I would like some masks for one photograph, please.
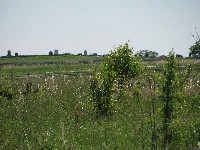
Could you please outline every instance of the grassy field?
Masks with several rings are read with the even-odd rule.
[[[3,77],[7,76],[20,77],[27,75],[43,75],[62,74],[73,74],[73,72],[90,72],[93,70],[98,69],[99,63],[102,59],[102,55],[101,57],[93,56],[77,56],[65,55],[63,56],[40,56],[22,57],[4,58],[0,58],[0,72],[1,72],[0,76]]]
[[[128,83],[123,96],[119,101],[115,102],[115,107],[114,112],[111,117],[96,118],[90,94],[90,89],[91,72],[99,69],[100,63],[73,63],[69,64],[61,64],[22,66],[3,66],[0,71],[1,79],[0,91],[7,90],[7,92],[12,94],[12,97],[6,96],[0,96],[0,149],[92,149],[96,150],[107,149],[131,149],[136,150],[145,149],[162,149],[162,118],[161,85],[163,77],[163,71],[153,67],[146,71],[136,78],[133,79]],[[180,65],[186,67],[191,63],[195,66],[193,73],[186,82],[184,88],[184,94],[182,99],[176,108],[176,116],[172,121],[171,129],[173,130],[174,137],[171,144],[174,149],[198,149],[198,142],[200,142],[200,87],[199,60],[178,60]],[[66,61],[64,57],[62,60],[58,57],[53,56],[45,59],[43,58],[16,58],[0,58],[0,63],[32,62],[57,61]],[[142,62],[143,66],[152,66],[161,67],[167,62],[161,61],[155,62]],[[179,79],[184,78],[185,72],[181,68]],[[73,58],[73,61],[79,61],[82,56],[78,58]],[[89,70],[89,74],[83,72]],[[155,80],[152,80],[153,76]]]
[[[51,56],[45,55],[47,56],[28,56],[12,57],[1,57],[0,60],[0,64],[7,64],[5,63],[11,64],[28,63],[32,64],[30,63],[36,63],[51,62],[55,62],[59,63],[60,61],[60,63],[65,62],[70,63],[70,62],[72,63],[80,61],[89,61],[102,60],[102,56],[83,56],[69,55],[65,55]]]
[[[7,76],[8,77],[22,77],[26,75],[39,75],[43,76],[44,75],[61,74],[67,75],[68,74],[72,74],[76,72],[90,72],[93,70],[98,69],[99,64],[69,64],[67,65],[50,65],[32,66],[16,66],[4,67],[0,70],[1,74],[0,76],[3,77]]]

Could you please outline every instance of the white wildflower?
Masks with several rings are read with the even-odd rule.
[[[198,146],[200,149],[200,142],[198,142]]]

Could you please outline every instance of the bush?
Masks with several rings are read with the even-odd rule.
[[[90,90],[91,92],[92,101],[94,104],[94,108],[96,112],[97,117],[100,116],[110,116],[114,107],[114,102],[112,99],[113,92],[113,88],[115,88],[115,92],[119,91],[119,96],[118,98],[122,95],[124,87],[124,83],[128,81],[130,79],[135,77],[141,73],[141,67],[137,58],[133,57],[132,52],[133,48],[129,47],[128,43],[123,44],[125,45],[121,45],[110,52],[110,53],[105,59],[101,68],[101,70],[99,74],[95,72],[91,80]]]

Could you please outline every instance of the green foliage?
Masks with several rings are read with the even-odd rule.
[[[195,44],[190,47],[190,53],[189,53],[191,57],[199,59],[200,57],[200,39],[196,41]]]
[[[141,57],[148,58],[156,58],[157,57],[159,53],[158,53],[154,51],[144,50],[141,50],[135,54]]]
[[[136,76],[140,73],[140,66],[138,61],[137,58],[133,57],[132,54],[133,48],[129,48],[128,42],[123,45],[119,45],[119,47],[115,48],[114,51],[111,51],[110,56],[108,56],[107,60],[104,61],[104,68],[105,68],[109,71],[113,71],[116,73],[116,77],[119,77],[124,81],[126,78],[127,80]]]
[[[167,59],[167,63],[165,66],[163,84],[162,90],[163,92],[163,129],[164,135],[163,140],[164,144],[163,145],[163,149],[168,149],[168,146],[171,142],[172,136],[172,132],[169,131],[169,126],[171,122],[172,117],[174,117],[174,106],[176,102],[175,101],[175,94],[177,91],[177,78],[176,71],[177,65],[175,59],[174,53],[170,52],[168,57]]]
[[[110,116],[112,111],[112,104],[111,99],[112,95],[113,77],[113,76],[112,72],[104,72],[104,74],[103,74],[99,77],[98,78],[96,74],[94,74],[91,80],[91,83],[90,88],[91,92],[92,100],[94,104],[94,108],[96,113],[96,117],[103,116]],[[99,83],[100,82],[102,83]]]
[[[13,96],[14,96],[14,92],[9,86],[5,87],[0,83],[0,96],[1,96],[8,99],[8,100],[12,100]]]
[[[92,77],[90,89],[91,89],[92,101],[94,102],[97,116],[105,115],[107,116],[111,115],[112,110],[113,106],[112,96],[113,92],[113,89],[116,83],[118,86],[118,90],[120,91],[120,96],[122,95],[124,86],[124,82],[128,81],[130,79],[135,77],[140,74],[141,70],[141,68],[138,61],[135,57],[132,56],[132,51],[133,49],[129,47],[128,43],[123,44],[125,45],[121,45],[113,50],[111,52],[109,56],[104,59],[103,65],[101,69],[101,72],[98,78],[96,74]],[[115,89],[115,93],[116,91],[117,89]]]
[[[176,121],[177,117],[180,112],[182,108],[183,101],[185,100],[186,93],[184,89],[191,74],[192,70],[191,64],[190,66],[189,64],[187,71],[183,74],[177,71],[178,66],[177,65],[175,56],[173,52],[170,52],[168,57],[167,58],[167,62],[164,68],[164,74],[162,88],[163,114],[163,149],[169,149],[171,144],[173,148],[175,143],[179,143],[180,134],[181,134],[179,129],[178,128],[179,124],[178,123],[176,127],[171,123]]]
[[[167,65],[174,66],[160,60],[153,65],[165,65],[165,75],[162,69],[158,71],[154,68],[147,70],[139,75],[127,76],[129,78],[124,78],[120,79],[112,67],[104,68],[104,64],[112,64],[110,63],[103,63],[101,68],[92,77],[88,74],[76,75],[65,75],[61,74],[47,75],[41,72],[41,75],[34,74],[27,77],[28,71],[24,69],[23,71],[25,75],[18,76],[16,68],[11,69],[13,73],[8,72],[7,77],[4,77],[5,70],[8,69],[3,67],[0,73],[1,83],[1,89],[8,90],[9,93],[14,91],[12,100],[8,100],[8,98],[0,96],[0,149],[150,149],[154,150],[159,149],[163,149],[163,116],[164,118],[163,109],[165,103],[163,97],[167,97],[167,92],[163,91],[164,87],[167,83],[167,72],[173,76],[173,73],[169,73],[166,69],[171,70]],[[188,66],[188,69],[184,68],[178,68],[174,70],[174,74],[173,86],[171,92],[173,96],[172,105],[172,114],[171,121],[168,127],[170,137],[170,141],[166,147],[169,149],[198,149],[198,144],[200,141],[200,95],[200,73],[188,63],[197,64],[200,60],[185,59],[176,61],[178,65]],[[84,66],[68,65],[65,67],[60,67],[61,71],[63,69],[76,71],[81,69]],[[96,116],[103,115],[112,115],[111,117],[101,117],[96,120]],[[93,65],[83,65],[93,71]],[[145,62],[145,65],[152,65],[151,62]],[[36,66],[36,70],[41,70],[40,66]],[[92,98],[93,104],[88,100]],[[108,62],[114,62],[110,58]],[[93,108],[95,103],[95,114]],[[166,85],[165,89],[169,90]],[[108,66],[114,66],[113,64]]]
[[[197,31],[196,32],[196,28],[195,27],[196,36],[193,35],[193,37],[196,37],[196,41],[195,44],[190,47],[190,49],[189,56],[195,58],[200,59],[200,37]]]
[[[95,69],[98,69],[100,64],[83,64],[77,63],[79,64],[71,64],[65,65],[67,64],[59,65],[48,65],[30,66],[24,66],[2,67],[1,73],[0,76],[4,76],[6,75],[8,76],[14,72],[15,76],[19,76],[23,77],[28,74],[33,75],[40,75],[45,76],[43,75],[61,74],[74,74],[80,72],[82,72],[89,73]]]

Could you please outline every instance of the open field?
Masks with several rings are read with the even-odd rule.
[[[65,56],[42,56],[22,57],[4,58],[0,58],[0,65],[1,77],[6,76],[21,77],[27,75],[41,75],[64,74],[73,74],[73,72],[90,72],[93,70],[98,68],[99,64],[99,63],[102,59],[102,57],[92,56],[73,56],[67,55]]]
[[[2,58],[0,58],[0,73],[1,71],[0,77],[5,76],[13,76],[17,77],[27,75],[42,75],[63,74],[73,74],[73,72],[91,72],[99,68],[100,65],[102,60],[103,60],[103,56],[73,56],[67,55],[65,56],[40,56],[24,57]],[[141,59],[141,64],[151,70],[153,69],[158,70],[163,70],[163,65],[167,62],[162,60],[152,61],[145,61]],[[177,61],[180,67],[180,69],[184,69],[188,64],[192,64],[196,71],[200,72],[200,62],[199,60],[191,59],[177,59]]]
[[[22,63],[23,66],[23,62],[25,64],[37,63],[35,64],[41,63],[54,62],[58,64],[59,63],[73,63],[81,61],[95,61],[102,60],[102,56],[98,57],[99,56],[84,56],[68,55],[53,56],[49,56],[48,55],[44,56],[28,56],[12,57],[11,58],[5,57],[1,57],[0,60],[0,64],[18,64]]]
[[[26,64],[33,62],[38,63],[49,62],[57,62],[66,61],[65,58],[61,58],[54,56],[45,59],[43,58],[25,58],[18,60],[14,58],[0,58],[0,64],[7,63],[11,63],[1,67],[0,74],[0,91],[6,90],[13,96],[6,95],[0,96],[0,149],[95,149],[134,149],[138,150],[143,149],[162,149],[162,124],[163,118],[162,113],[162,87],[163,71],[162,66],[167,63],[164,61],[151,62],[147,61],[140,63],[148,69],[137,77],[128,82],[123,95],[119,101],[114,101],[115,105],[114,112],[111,117],[96,118],[90,93],[90,83],[92,72],[99,69],[100,63],[94,63],[93,59],[86,57],[85,58],[89,59],[90,63],[81,63],[82,56],[71,58],[69,64],[61,63],[38,65],[15,65],[20,62]],[[181,69],[177,70],[179,82],[183,80],[184,88],[178,95],[177,100],[181,102],[176,103],[175,115],[173,119],[170,128],[173,132],[173,137],[171,145],[174,149],[197,149],[200,141],[200,76],[199,72],[200,60],[177,60]],[[195,66],[193,72],[187,80],[184,80],[186,73],[184,69],[191,63]],[[115,93],[112,98],[117,100]],[[154,66],[149,68],[146,66]]]

